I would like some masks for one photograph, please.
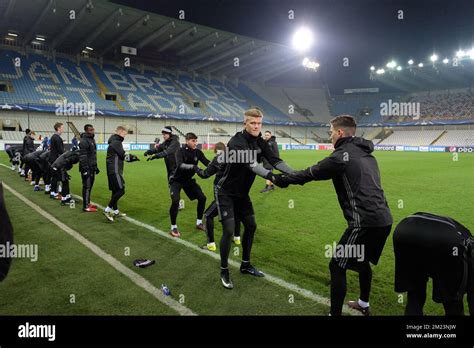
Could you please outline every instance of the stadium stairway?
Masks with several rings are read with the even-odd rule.
[[[287,133],[286,131],[282,130],[277,130],[276,133],[279,137],[284,138],[288,138],[295,141],[295,142],[300,144],[304,144],[304,143]]]
[[[87,65],[101,93],[100,98],[105,98],[105,95],[109,92],[107,88],[103,82],[101,80],[95,70],[91,63],[87,63]],[[124,111],[124,108],[117,99],[113,101],[115,102],[114,103],[120,111]],[[122,99],[123,101],[123,97],[121,97]]]
[[[437,141],[438,142],[445,134],[447,134],[448,131],[446,130],[444,130],[433,142],[428,145],[435,145]]]
[[[175,126],[172,126],[173,129],[177,131],[176,132],[181,136],[184,137],[185,135],[185,133],[184,133],[179,129]]]

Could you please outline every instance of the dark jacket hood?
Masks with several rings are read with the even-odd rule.
[[[365,152],[367,153],[371,153],[374,151],[374,147],[373,142],[360,137],[344,137],[339,139],[338,139],[334,147],[337,148],[343,144],[347,143],[351,143],[356,146],[360,148]]]
[[[117,134],[114,134],[109,138],[108,143],[109,145],[112,141],[116,140],[115,141],[123,142],[124,138]]]

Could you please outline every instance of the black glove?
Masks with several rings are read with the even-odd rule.
[[[99,168],[96,168],[95,170],[95,174],[98,175],[100,172]]]
[[[281,188],[287,188],[289,185],[289,183],[287,179],[287,176],[283,174],[273,174],[273,179],[267,179],[269,180],[277,186]]]
[[[194,172],[197,173],[201,170],[199,167],[200,166],[194,165],[193,168]]]
[[[155,156],[157,155],[155,155],[150,157],[149,158],[148,156],[147,161],[150,161],[159,158]]]
[[[198,168],[198,171],[197,169],[196,173],[200,178],[204,178],[204,171],[202,169]]]
[[[151,155],[155,154],[154,153],[154,151],[150,149],[148,150],[144,153],[144,155],[145,157]]]

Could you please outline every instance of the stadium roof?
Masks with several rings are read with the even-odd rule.
[[[107,0],[5,0],[0,3],[0,32],[4,38],[10,32],[17,35],[14,39],[19,45],[28,46],[39,37],[44,39],[41,43],[49,50],[67,53],[80,54],[87,47],[92,47],[94,56],[116,59],[121,59],[120,49],[122,45],[137,48],[138,54],[134,61],[150,65],[155,65],[208,75],[249,80],[266,81],[297,68],[302,69],[302,56],[291,47],[259,40],[173,18],[120,5]],[[234,65],[234,57],[238,57],[240,66],[238,70]],[[70,19],[70,10],[75,10],[75,19]]]

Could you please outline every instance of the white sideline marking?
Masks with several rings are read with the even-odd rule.
[[[330,306],[330,300],[323,296],[316,294],[309,290],[302,288],[295,284],[286,281],[280,278],[271,275],[265,272],[265,277],[263,278],[272,283],[291,291],[325,306]],[[163,237],[183,245],[191,249],[209,256],[217,260],[221,260],[218,254],[202,249],[194,244],[180,238],[176,238],[161,230],[155,227],[134,219],[128,216],[121,218],[131,223],[144,228]],[[345,304],[343,307],[343,312],[348,314],[357,316],[361,315],[359,312],[350,308]],[[228,263],[235,268],[239,269],[240,265],[236,260],[229,259]],[[91,201],[91,203],[97,205],[98,208],[104,209],[106,207]],[[75,198],[82,201],[82,197],[74,194],[70,194]],[[10,167],[0,163],[0,165],[12,170]]]
[[[138,274],[128,268],[112,256],[104,251],[77,232],[58,220],[47,212],[42,209],[37,205],[29,200],[6,184],[3,182],[3,186],[11,193],[46,219],[74,238],[125,276],[138,286],[142,288],[161,302],[177,312],[181,315],[196,315],[192,311],[175,300],[162,294],[161,290],[152,285],[150,282]]]

